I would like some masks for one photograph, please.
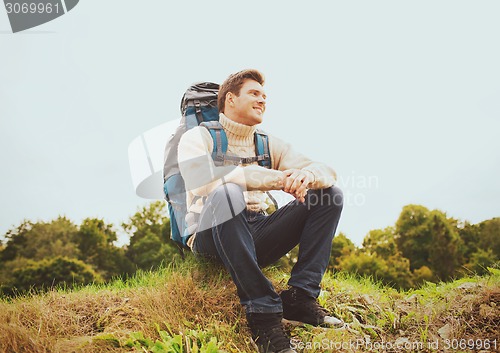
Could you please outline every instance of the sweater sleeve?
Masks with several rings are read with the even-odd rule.
[[[313,173],[314,179],[307,187],[311,189],[320,189],[330,187],[336,183],[337,175],[335,171],[325,164],[313,161],[307,157],[293,150],[290,144],[274,136],[270,136],[269,140],[272,159],[273,168],[282,171],[289,169],[299,169]]]
[[[178,155],[179,167],[187,189],[197,196],[207,196],[216,188],[225,183],[235,183],[239,185],[246,191],[259,190],[263,191],[274,190],[280,190],[283,185],[284,174],[281,171],[268,169],[257,165],[239,166],[230,165],[222,166],[215,166],[211,154],[213,150],[213,140],[208,130],[203,127],[196,127],[183,134],[178,147]]]

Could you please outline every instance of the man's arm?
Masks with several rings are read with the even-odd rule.
[[[270,148],[272,152],[273,168],[284,171],[286,178],[283,190],[293,195],[300,200],[303,201],[307,189],[320,189],[330,187],[335,184],[337,177],[336,172],[331,168],[323,163],[315,162],[303,155],[293,150],[290,144],[285,142],[274,136],[270,138]]]
[[[211,136],[207,129],[203,127],[196,127],[183,134],[178,147],[178,157],[180,170],[186,185],[186,190],[190,190],[194,194],[198,196],[207,196],[217,187],[225,183],[235,183],[241,186],[245,190],[259,190],[263,191],[274,190],[282,190],[285,177],[285,173],[281,171],[268,169],[257,165],[241,166],[215,166],[211,155],[213,150],[213,141]]]

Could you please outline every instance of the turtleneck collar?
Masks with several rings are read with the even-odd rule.
[[[239,137],[244,138],[252,137],[252,140],[257,126],[250,126],[239,123],[232,120],[227,117],[221,112],[219,115],[219,121],[226,131]]]

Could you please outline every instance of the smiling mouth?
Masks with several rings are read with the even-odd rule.
[[[257,107],[253,108],[261,113],[263,113],[263,109],[259,107]]]

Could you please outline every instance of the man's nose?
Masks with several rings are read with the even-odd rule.
[[[262,96],[258,96],[258,102],[264,104],[266,103],[266,101],[264,97]]]

